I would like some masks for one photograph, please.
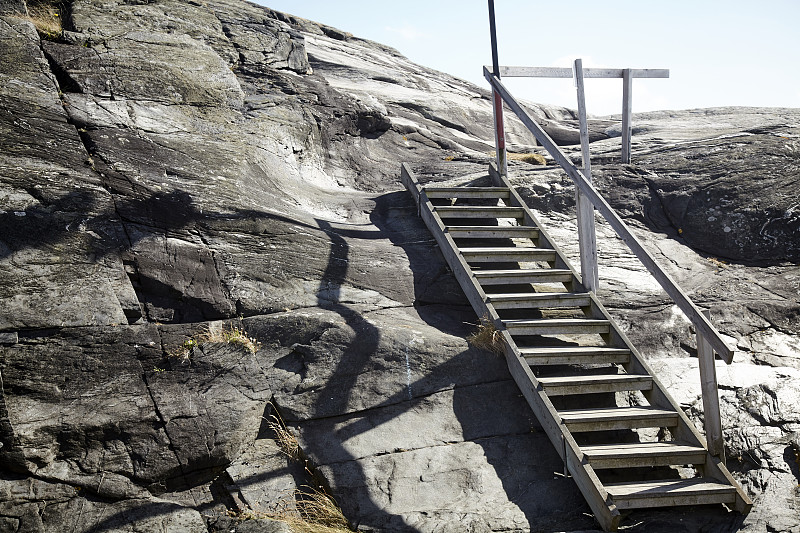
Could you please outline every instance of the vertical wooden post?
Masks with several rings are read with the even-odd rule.
[[[632,126],[632,78],[630,69],[623,69],[623,92],[622,115],[622,163],[631,164],[631,148]]]
[[[697,336],[697,346],[702,398],[704,413],[704,422],[708,447],[710,454],[719,458],[725,464],[725,455],[719,403],[718,387],[715,364],[714,350],[705,338],[698,331]],[[706,318],[710,319],[709,309],[702,312]]]
[[[599,282],[594,214],[594,210],[590,201],[576,187],[576,206],[581,265],[581,274],[584,287],[590,291],[597,292]],[[585,94],[582,63],[582,59],[575,59],[574,68],[577,93],[581,146],[583,167],[582,172],[588,181],[592,182],[589,142],[588,125],[585,104]]]

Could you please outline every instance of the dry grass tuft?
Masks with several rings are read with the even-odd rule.
[[[191,357],[195,348],[199,345],[197,340],[191,338],[186,340],[183,344],[171,350],[167,353],[168,358],[177,359],[179,363],[183,365],[191,363]]]
[[[256,339],[248,336],[244,329],[231,325],[217,328],[210,327],[198,336],[198,343],[223,343],[237,345],[242,347],[252,354],[256,353],[261,345]]]
[[[167,357],[171,359],[177,359],[180,364],[184,365],[191,364],[195,348],[207,343],[221,343],[237,345],[243,348],[250,353],[255,354],[262,345],[256,339],[248,336],[244,329],[232,325],[226,326],[209,326],[202,332],[186,340],[180,345],[167,351]]]
[[[287,523],[294,533],[348,533],[352,531],[347,520],[333,498],[322,491],[308,487],[294,490],[294,497],[281,502],[274,512],[265,512],[248,509],[238,512],[229,511],[228,515],[240,521],[263,519],[275,520]]]
[[[537,153],[513,153],[507,152],[506,156],[508,160],[520,161],[534,165],[547,165],[547,161],[545,157]],[[493,151],[489,153],[490,157],[496,157],[496,152]]]
[[[492,352],[499,355],[504,354],[503,344],[501,334],[487,316],[483,316],[480,321],[475,332],[469,335],[466,339],[468,343],[477,348]]]
[[[42,38],[49,40],[59,40],[63,34],[62,19],[63,15],[60,6],[56,3],[42,2],[37,4],[30,3],[27,10],[27,14],[19,15],[19,17],[32,23]]]
[[[534,153],[520,154],[509,153],[507,156],[509,160],[519,161],[527,163],[534,165],[546,165],[547,163],[545,157],[539,154]]]
[[[277,520],[288,524],[293,533],[348,533],[352,530],[348,521],[333,497],[326,493],[320,484],[317,489],[307,485],[294,490],[290,495],[281,499],[271,511],[254,510],[249,508],[236,512],[228,510],[228,515],[240,521],[262,519]],[[303,460],[301,449],[295,436],[290,433],[275,406],[271,403],[273,413],[269,418],[265,418],[269,427],[274,433],[276,442],[283,453],[293,460],[299,461]],[[313,479],[317,478],[306,460],[305,472]]]
[[[302,459],[302,455],[300,447],[296,437],[289,431],[280,415],[273,405],[272,408],[273,413],[269,417],[265,419],[270,430],[274,433],[276,443],[284,454],[293,460],[298,461]]]
[[[724,269],[729,267],[728,263],[725,261],[715,257],[709,257],[707,258],[706,258],[709,263],[718,269]]]
[[[300,523],[311,524],[318,526],[324,526],[332,531],[350,531],[348,521],[344,516],[342,511],[338,505],[331,496],[319,490],[307,487],[308,491],[298,490],[297,494],[296,508],[300,518]],[[319,529],[310,529],[307,531],[322,531]],[[295,526],[290,520],[286,520],[291,525]]]
[[[527,154],[510,154],[509,159],[517,160],[528,163],[534,165],[546,165],[547,161],[545,157],[539,154],[533,153]]]

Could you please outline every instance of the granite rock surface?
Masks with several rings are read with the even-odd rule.
[[[56,41],[40,39],[22,0],[1,0],[0,5],[0,483],[0,531],[288,531],[266,516],[296,505],[295,488],[308,485],[332,493],[352,525],[364,531],[588,531],[599,527],[498,357],[470,346],[465,339],[478,321],[399,181],[399,164],[405,160],[426,179],[450,181],[484,173],[494,144],[488,91],[410,62],[393,49],[320,24],[237,0],[180,1],[78,0],[63,3],[64,36]],[[596,185],[695,301],[711,309],[714,322],[740,349],[732,366],[718,366],[729,465],[757,503],[746,520],[721,508],[631,512],[629,531],[798,531],[800,329],[798,219],[799,110],[722,108],[635,115],[633,165],[619,165],[619,123],[612,117],[591,120]],[[701,423],[697,361],[691,327],[599,219],[602,297],[690,415]],[[511,162],[511,178],[572,259],[576,258],[573,186],[557,167]],[[572,157],[579,157],[574,111],[538,104],[525,105]],[[518,153],[538,150],[519,122],[509,119],[509,145]],[[277,419],[301,446],[300,461],[288,459],[277,445]],[[225,343],[211,332],[244,330],[257,344]]]

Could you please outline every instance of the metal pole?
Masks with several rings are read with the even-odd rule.
[[[597,259],[597,249],[593,206],[586,196],[576,187],[576,205],[582,281],[585,288],[596,293],[599,286],[599,279]],[[582,172],[588,182],[592,181],[591,170],[589,140],[587,117],[585,103],[585,96],[582,60],[577,58],[574,63],[578,105],[580,135],[583,167]]]
[[[498,56],[497,46],[496,29],[495,17],[494,0],[488,0],[489,14],[491,47],[492,57],[493,75],[499,79],[500,78]]]
[[[495,126],[495,139],[497,166],[498,170],[503,176],[507,176],[507,163],[503,113],[503,102],[499,93],[493,89],[493,111]],[[490,25],[490,31],[493,75],[498,79],[500,78],[497,45],[494,0],[488,0]]]

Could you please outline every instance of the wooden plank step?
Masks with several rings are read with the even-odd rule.
[[[673,442],[649,442],[645,443],[619,443],[584,446],[580,448],[594,469],[645,467],[675,465],[696,465],[705,464],[707,456],[707,451],[701,447],[680,444]]]
[[[507,199],[511,196],[509,189],[504,187],[424,187],[423,189],[429,199],[440,198],[490,198]]]
[[[574,293],[565,292],[561,293],[514,293],[492,294],[487,297],[487,301],[492,304],[497,309],[540,308],[573,307],[584,307],[590,305],[591,299],[587,293]]]
[[[587,394],[639,390],[652,390],[653,382],[652,376],[647,375],[617,374],[611,375],[589,375],[579,376],[545,377],[539,379],[548,395]]]
[[[570,334],[602,334],[609,333],[610,329],[610,322],[607,320],[593,319],[511,319],[507,320],[503,320],[503,324],[512,335],[547,335]]]
[[[539,234],[538,228],[530,226],[448,226],[446,229],[452,238],[463,239],[471,238],[482,239],[497,239],[526,238],[533,239],[538,238]]]
[[[524,209],[520,207],[494,206],[434,206],[434,211],[442,218],[510,218],[519,219],[524,217]]]
[[[555,251],[551,249],[518,247],[509,246],[507,247],[468,247],[458,248],[467,262],[524,262],[547,261],[555,261],[556,256]]]
[[[623,429],[629,429],[645,427],[675,427],[678,422],[678,415],[675,411],[664,410],[646,406],[636,406],[632,407],[623,407],[588,409],[581,409],[558,411],[562,421],[572,432],[593,431],[601,431]]]
[[[531,366],[544,365],[585,364],[623,364],[629,362],[631,353],[629,349],[618,348],[583,346],[574,346],[570,347],[519,347],[520,353]]]
[[[472,271],[475,277],[481,285],[496,285],[515,284],[538,283],[567,283],[572,281],[572,271],[565,269],[515,269],[510,270],[488,270]]]
[[[617,508],[622,509],[692,505],[715,504],[724,503],[731,504],[736,501],[736,488],[728,484],[721,483],[711,478],[692,478],[693,479],[645,481],[606,484],[605,487]]]

